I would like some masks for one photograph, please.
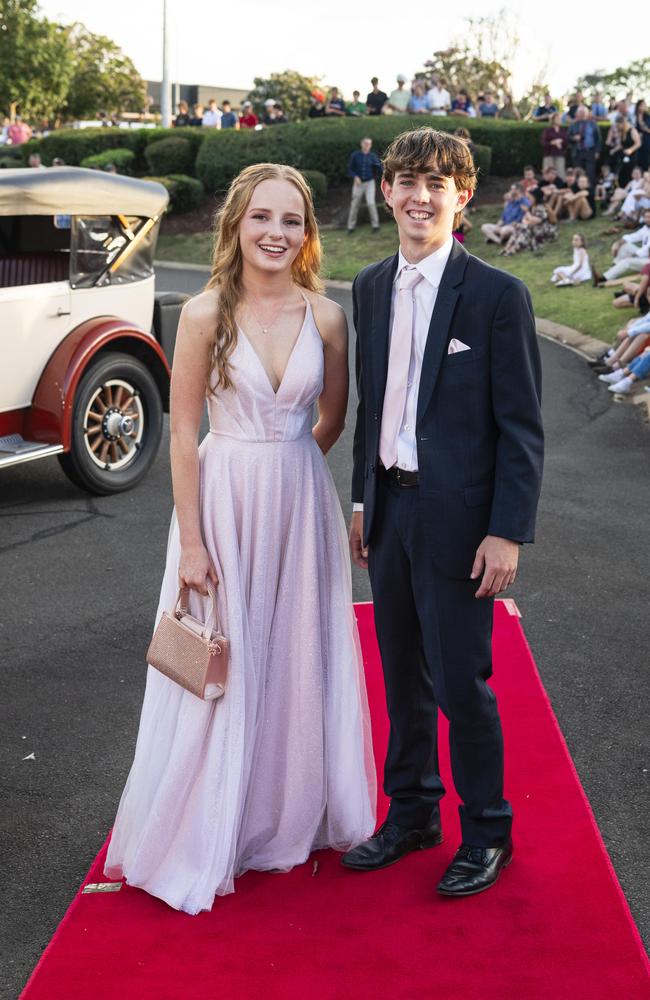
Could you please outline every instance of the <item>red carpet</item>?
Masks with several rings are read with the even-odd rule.
[[[23,993],[25,1000],[254,1000],[376,1000],[594,1000],[647,1000],[650,992],[649,964],[539,678],[518,620],[500,603],[496,610],[494,687],[499,697],[506,738],[506,790],[515,808],[515,860],[492,891],[463,901],[437,897],[433,887],[458,843],[457,803],[451,790],[443,802],[444,846],[412,855],[393,867],[370,875],[343,871],[335,854],[321,851],[316,875],[310,863],[286,875],[249,873],[238,880],[236,894],[216,900],[213,911],[191,918],[126,885],[118,892],[77,895]],[[378,762],[381,766],[387,733],[380,668],[372,626],[372,607],[357,607],[366,662]],[[101,882],[104,847],[90,870],[86,882]],[[443,750],[443,776],[448,776],[448,764]]]

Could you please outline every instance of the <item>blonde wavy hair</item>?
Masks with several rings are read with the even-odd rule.
[[[261,163],[245,167],[232,182],[222,208],[217,215],[211,273],[206,289],[218,289],[219,297],[217,323],[209,350],[209,361],[207,379],[207,391],[212,394],[218,388],[228,389],[233,385],[230,378],[228,361],[237,343],[236,311],[242,297],[242,273],[243,261],[239,237],[239,225],[250,203],[254,190],[264,180],[286,180],[293,184],[302,196],[305,215],[305,238],[299,253],[292,264],[292,276],[295,283],[305,289],[319,293],[324,288],[319,276],[322,251],[311,190],[306,180],[298,170],[283,164]]]

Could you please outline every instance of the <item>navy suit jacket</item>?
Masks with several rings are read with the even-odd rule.
[[[455,239],[438,291],[426,341],[418,397],[416,431],[419,478],[419,509],[431,524],[441,568],[453,576],[468,577],[477,546],[486,534],[532,543],[543,465],[543,434],[541,418],[541,366],[530,293],[520,280],[473,257]],[[379,469],[378,448],[388,363],[391,300],[398,254],[362,270],[353,283],[353,308],[356,333],[356,376],[359,401],[354,439],[352,501],[364,503],[364,544],[372,543]],[[455,337],[472,349],[448,355],[448,344]]]

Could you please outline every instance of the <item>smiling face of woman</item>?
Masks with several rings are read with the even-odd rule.
[[[291,266],[301,250],[305,236],[305,207],[301,193],[290,181],[279,179],[267,179],[259,183],[254,190],[251,199],[239,225],[239,238],[244,266],[271,273],[280,272],[290,272]]]

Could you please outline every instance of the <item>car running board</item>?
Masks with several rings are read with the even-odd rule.
[[[52,455],[63,451],[63,445],[48,445],[41,442],[26,441],[20,434],[12,434],[0,438],[0,468]]]

